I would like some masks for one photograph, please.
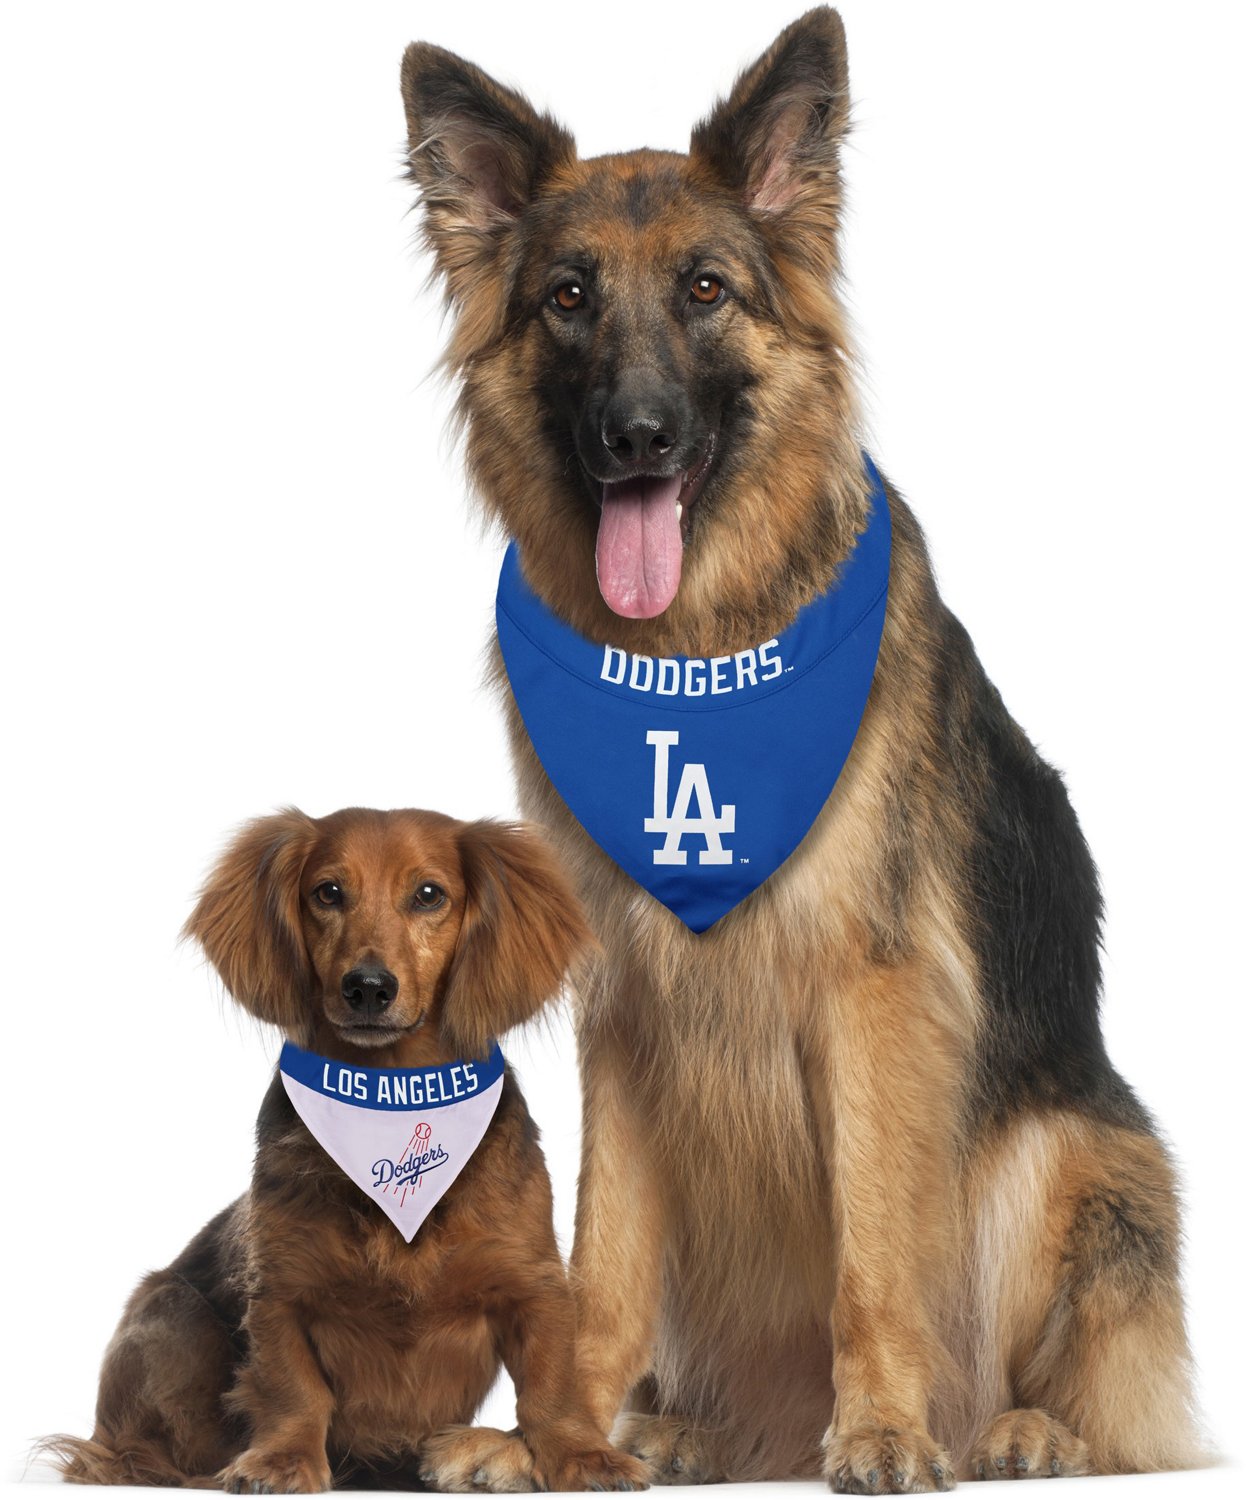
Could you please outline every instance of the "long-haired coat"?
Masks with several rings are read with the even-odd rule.
[[[576,878],[606,956],[584,975],[578,1009],[585,1140],[574,1256],[583,1375],[602,1423],[626,1410],[621,1439],[665,1481],[824,1474],[838,1490],[869,1493],[943,1489],[962,1477],[1176,1468],[1198,1456],[1178,1274],[1178,1219],[1171,1167],[1145,1110],[1107,1060],[1098,1024],[1100,903],[1095,870],[1058,774],[1042,761],[986,679],[966,632],[939,599],[918,523],[888,484],[894,542],[886,626],[869,706],[845,771],[797,853],[740,906],[699,937],[631,882],[586,836],[542,771],[512,700],[505,700],[523,809],[549,828]],[[426,43],[409,48],[402,68],[413,180],[422,192],[424,232],[456,313],[447,359],[459,379],[470,475],[490,515],[519,543],[527,581],[558,615],[592,640],[650,656],[731,654],[772,638],[833,582],[865,520],[868,498],[844,317],[835,291],[848,68],[838,14],[821,7],[788,27],[693,133],[688,155],[646,150],[582,161],[564,128],[470,64]],[[600,536],[606,487],[633,476],[680,481],[682,552],[658,579],[628,580]]]
[[[480,1144],[410,1242],[318,1145],[275,1077],[260,1110],[251,1189],[210,1221],[170,1266],[147,1276],[131,1298],[104,1359],[93,1437],[46,1440],[67,1478],[88,1483],[186,1485],[252,1493],[304,1493],[346,1483],[455,1490],[632,1489],[645,1481],[638,1461],[609,1448],[575,1384],[573,1304],[553,1232],[550,1185],[532,1119],[508,1069],[495,1114]],[[239,1004],[301,1046],[346,1065],[419,1069],[486,1055],[491,1038],[530,1017],[559,989],[567,964],[591,942],[582,911],[543,840],[526,829],[488,822],[465,824],[433,812],[348,809],[317,820],[292,810],[248,824],[220,859],[187,925]],[[519,1427],[514,1433],[468,1426],[504,1364],[515,1381]]]

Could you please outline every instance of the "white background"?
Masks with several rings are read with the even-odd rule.
[[[403,123],[396,78],[403,43],[424,36],[466,54],[565,118],[587,155],[644,144],[682,149],[692,122],[797,9],[795,3],[597,6],[25,3],[4,7],[0,86],[3,131],[5,788],[3,1392],[0,1473],[16,1481],[28,1440],[47,1430],[89,1431],[97,1362],[128,1290],[246,1183],[252,1123],[276,1044],[236,1017],[197,958],[174,942],[199,878],[231,826],[288,801],[320,814],[342,804],[429,805],[467,816],[515,811],[498,712],[478,685],[499,547],[470,521],[433,366],[443,338],[399,178]],[[846,0],[857,130],[847,154],[849,298],[863,350],[873,451],[925,520],[943,588],[1019,720],[1066,775],[1103,874],[1109,908],[1106,1025],[1113,1055],[1162,1120],[1186,1175],[1190,1320],[1211,1427],[1230,1454],[1242,1448],[1241,914],[1238,707],[1242,400],[1240,10],[1237,6]],[[577,1105],[571,1043],[563,1025],[511,1047],[545,1137],[565,1243],[573,1210]],[[1133,1493],[1229,1492],[1240,1473],[1118,1482]]]

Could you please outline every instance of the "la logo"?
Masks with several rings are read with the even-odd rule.
[[[647,743],[655,749],[653,815],[644,820],[645,833],[665,833],[665,843],[653,853],[654,865],[687,865],[687,853],[681,846],[685,834],[699,834],[705,839],[705,848],[699,852],[699,863],[703,865],[732,864],[732,852],[722,846],[721,834],[735,832],[735,806],[726,804],[716,813],[704,763],[685,763],[672,807],[669,803],[669,766],[670,748],[679,744],[679,732],[654,730],[647,733]],[[697,813],[693,816],[692,805],[695,798]]]

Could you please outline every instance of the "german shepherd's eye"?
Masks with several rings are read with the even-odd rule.
[[[551,301],[559,309],[566,312],[576,311],[584,306],[586,299],[585,291],[579,282],[570,280],[557,287],[552,294]]]
[[[703,274],[694,277],[691,283],[690,292],[692,300],[704,305],[712,305],[721,301],[724,295],[725,289],[722,281],[713,275]]]
[[[338,883],[333,881],[324,881],[314,888],[312,895],[318,905],[327,908],[338,908],[342,906],[344,897],[342,889]]]
[[[420,910],[433,910],[439,908],[444,902],[446,898],[444,890],[436,884],[431,882],[425,882],[416,888],[413,898],[413,906]]]

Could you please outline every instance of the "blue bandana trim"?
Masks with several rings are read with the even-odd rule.
[[[592,643],[555,615],[533,592],[523,575],[516,543],[507,548],[499,580],[496,615],[499,643],[516,703],[542,766],[573,815],[609,857],[696,933],[705,931],[765,881],[797,848],[829,796],[852,748],[871,688],[885,617],[891,546],[890,514],[880,474],[865,454],[871,489],[871,518],[831,588],[803,610],[787,631],[756,647],[728,656],[651,658]]]
[[[317,1093],[345,1104],[373,1110],[425,1111],[459,1103],[485,1091],[502,1076],[506,1063],[496,1040],[486,1061],[460,1061],[424,1069],[360,1067],[339,1062],[302,1049],[287,1040],[279,1058],[279,1071]]]

